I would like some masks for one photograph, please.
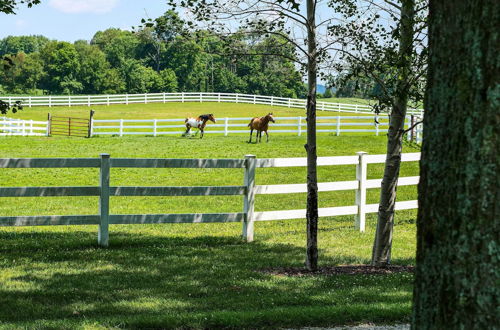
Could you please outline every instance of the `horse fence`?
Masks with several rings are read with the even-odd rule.
[[[47,121],[24,120],[5,117],[0,117],[0,136],[43,136],[48,134],[48,128]]]
[[[127,135],[159,136],[166,135],[182,135],[185,131],[184,119],[111,119],[97,120],[91,118],[88,136],[116,136],[121,137]],[[389,125],[387,116],[319,116],[317,120],[317,133],[332,133],[337,136],[347,133],[370,133],[378,135],[386,132]],[[0,117],[0,136],[11,135],[24,136],[45,135],[49,136],[58,130],[51,129],[50,121],[42,121],[24,120]],[[251,118],[218,118],[216,124],[209,123],[204,134],[222,134],[226,136],[233,134],[249,134],[248,125]],[[270,133],[291,133],[300,136],[306,133],[307,124],[304,117],[274,117],[279,122],[270,124]],[[422,136],[422,125],[418,125],[407,135],[407,139],[421,142]],[[59,130],[68,135],[71,130],[71,119],[65,117],[59,124]],[[412,116],[407,116],[406,127],[410,127]],[[87,136],[85,127],[83,129],[83,136]]]
[[[139,103],[146,104],[150,103],[187,102],[216,102],[243,103],[306,109],[306,100],[271,96],[244,94],[238,93],[181,92],[179,93],[162,93],[128,94],[90,95],[44,96],[6,96],[1,98],[9,103],[21,101],[23,105],[30,107],[46,106],[50,107],[57,106],[88,106],[99,105],[130,104]],[[372,107],[368,105],[358,104],[349,104],[326,102],[317,100],[317,110],[322,111],[365,113],[372,113]],[[410,114],[422,114],[423,109],[412,109],[407,112]]]
[[[10,216],[0,216],[0,226],[75,225],[98,225],[98,245],[109,246],[109,224],[136,224],[241,222],[243,227],[243,238],[252,242],[254,233],[254,222],[306,218],[306,209],[255,212],[255,195],[264,194],[286,194],[308,192],[305,184],[255,185],[256,168],[303,167],[307,166],[307,158],[299,158],[257,159],[254,155],[248,155],[243,159],[156,159],[110,158],[109,154],[101,154],[100,158],[42,158],[0,159],[0,168],[100,168],[99,186],[69,187],[0,187],[0,197],[92,196],[99,196],[99,210],[97,215]],[[240,168],[244,170],[244,183],[240,186],[191,186],[187,187],[169,186],[110,186],[110,168]],[[163,214],[110,214],[110,196],[213,196],[216,195],[243,195],[243,205],[242,212],[228,213]],[[326,217],[346,215],[355,215],[355,227],[362,232],[365,230],[365,214],[378,212],[378,204],[366,204],[367,189],[380,188],[381,179],[367,179],[367,164],[385,163],[385,155],[369,155],[364,152],[358,152],[356,156],[318,157],[318,166],[356,165],[356,180],[318,183],[318,191],[335,191],[356,190],[354,205],[335,207],[319,208],[319,217]],[[414,209],[418,207],[416,200],[396,202],[395,210]],[[400,177],[398,185],[417,185],[419,177]],[[403,162],[420,160],[420,153],[409,153],[401,155]]]

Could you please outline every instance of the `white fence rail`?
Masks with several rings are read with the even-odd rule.
[[[115,119],[97,120],[93,119],[90,136],[111,135],[121,137],[125,135],[150,135],[154,136],[169,135],[179,135],[185,132],[184,119],[150,119],[146,120],[140,119]],[[317,120],[317,133],[333,133],[338,136],[344,133],[373,133],[377,135],[387,132],[388,124],[388,116],[319,116]],[[0,136],[41,136],[48,135],[49,131],[47,121],[39,121],[15,119],[6,117],[0,117]],[[226,118],[219,118],[216,124],[209,123],[205,133],[210,134],[248,134],[249,132],[247,125],[251,118]],[[307,125],[305,117],[275,117],[278,122],[270,125],[270,133],[293,133],[299,136],[305,134]],[[407,138],[420,143],[422,139],[422,125],[417,125]],[[406,127],[410,125],[411,121],[408,115]]]
[[[187,92],[179,93],[160,93],[138,94],[124,94],[68,96],[0,96],[0,99],[5,100],[10,103],[17,101],[21,101],[23,105],[30,107],[41,106],[46,106],[50,107],[55,106],[81,106],[104,105],[141,103],[144,104],[152,103],[183,102],[219,102],[240,103],[259,104],[292,108],[299,108],[304,109],[306,106],[306,100],[302,99],[296,99],[271,96],[257,95],[234,93],[213,93],[205,92],[201,93]],[[358,113],[372,113],[372,107],[367,105],[357,104],[349,104],[326,102],[318,100],[316,108],[320,111],[351,112]],[[422,114],[423,109],[412,109],[408,113]]]
[[[131,135],[150,135],[154,136],[165,135],[179,135],[185,132],[185,128],[184,119],[164,119],[132,120],[118,119],[97,120],[93,119],[91,136],[96,135],[114,135],[118,136]],[[317,133],[335,133],[337,136],[348,132],[367,133],[373,133],[377,135],[382,132],[386,132],[388,127],[388,116],[379,116],[375,122],[375,116],[322,116],[317,118]],[[217,124],[209,123],[205,130],[205,134],[223,134],[226,136],[230,134],[244,133],[249,134],[248,124],[252,118],[217,118]],[[270,133],[294,133],[300,136],[306,132],[307,123],[304,117],[275,117],[276,123],[270,123]]]
[[[0,117],[0,136],[42,136],[47,135],[47,121],[42,121],[26,120],[16,119],[5,117]]]
[[[112,158],[107,154],[101,154],[101,158],[54,158],[0,159],[0,168],[100,168],[100,186],[72,187],[0,187],[0,197],[90,196],[99,196],[99,213],[95,215],[13,216],[0,216],[0,226],[72,225],[98,225],[98,245],[109,246],[109,224],[186,223],[229,222],[243,222],[243,237],[248,241],[253,241],[254,221],[266,221],[305,218],[306,209],[254,212],[255,194],[285,194],[307,192],[306,184],[262,185],[255,185],[256,168],[283,167],[306,167],[306,158],[257,159],[250,154],[243,159],[146,159]],[[245,172],[243,186],[199,186],[183,187],[161,186],[146,187],[128,186],[110,186],[110,168],[242,168]],[[235,213],[160,214],[128,214],[124,215],[110,214],[109,209],[110,196],[207,196],[210,195],[243,195],[243,211]],[[355,215],[355,227],[361,231],[365,231],[365,214],[377,212],[379,204],[366,204],[366,193],[367,189],[380,187],[381,179],[367,180],[367,163],[383,163],[386,155],[369,155],[360,151],[356,156],[318,157],[318,166],[349,165],[356,165],[356,180],[348,181],[319,183],[319,191],[356,190],[356,199],[354,205],[335,207],[319,208],[319,217],[346,215]],[[417,208],[417,200],[396,202],[396,210]],[[414,185],[418,183],[418,177],[402,177],[397,185]],[[421,153],[409,153],[402,156],[402,161],[418,161]]]

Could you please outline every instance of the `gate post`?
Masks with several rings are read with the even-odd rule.
[[[355,228],[361,232],[365,232],[365,225],[366,203],[366,192],[367,170],[367,164],[366,159],[364,156],[368,153],[364,152],[357,152],[358,158],[358,162],[356,166],[356,178],[358,182],[358,188],[356,191],[356,204],[358,209],[355,218]]]
[[[98,229],[98,245],[106,248],[109,244],[109,200],[110,190],[109,186],[110,180],[110,154],[100,154],[101,161],[100,172],[100,190],[99,207],[100,221]]]
[[[50,136],[51,134],[51,115],[49,112],[48,114],[47,127],[46,136]]]
[[[244,197],[244,206],[243,210],[244,216],[242,235],[246,242],[252,242],[254,235],[254,222],[253,222],[255,198],[255,189],[254,191],[255,183],[256,155],[245,155],[245,164],[244,185],[246,189]]]

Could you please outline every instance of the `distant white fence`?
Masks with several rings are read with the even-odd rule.
[[[114,135],[118,136],[131,135],[150,135],[154,136],[167,135],[179,135],[185,132],[185,128],[184,119],[148,119],[140,120],[132,119],[128,120],[120,119],[95,120],[95,118],[92,123],[92,129],[91,136],[98,135]],[[375,116],[321,116],[317,118],[317,133],[335,133],[337,136],[343,133],[373,133],[377,135],[382,132],[387,132],[388,124],[388,116],[379,116],[375,122]],[[243,118],[234,118],[226,117],[224,118],[217,118],[217,123],[211,123],[210,121],[205,129],[205,134],[222,134],[226,135],[233,134],[249,133],[248,124],[252,118],[247,117]],[[275,117],[277,123],[270,123],[269,134],[280,133],[293,133],[299,136],[306,132],[307,126],[305,117]],[[192,133],[197,130],[193,128]]]
[[[153,136],[170,135],[180,135],[185,132],[184,119],[120,119],[92,120],[90,136],[111,135],[121,137],[125,135],[149,135]],[[388,116],[319,116],[317,120],[317,133],[333,133],[338,136],[345,133],[373,133],[377,135],[388,131]],[[50,134],[47,121],[39,121],[15,119],[6,117],[0,117],[0,136],[12,135],[17,136],[41,136]],[[205,130],[205,134],[222,134],[226,136],[230,134],[249,134],[247,126],[251,118],[226,118],[218,118],[216,124],[210,123]],[[270,134],[279,133],[293,133],[299,136],[306,133],[307,125],[305,117],[276,117],[277,123],[270,123]],[[407,135],[407,139],[421,142],[422,136],[422,125],[418,125],[411,133]],[[409,115],[406,121],[408,127],[412,123]]]
[[[279,106],[291,108],[299,108],[304,109],[306,106],[306,100],[269,96],[232,93],[212,93],[206,92],[202,93],[186,92],[180,93],[160,93],[138,94],[83,95],[81,96],[76,95],[60,96],[0,96],[0,99],[10,102],[21,101],[24,106],[32,107],[39,106],[46,106],[50,107],[55,106],[82,106],[103,105],[140,103],[144,104],[153,103],[182,102],[220,102],[239,103],[260,104],[272,106]],[[317,110],[322,111],[349,112],[360,113],[368,113],[372,112],[372,107],[367,105],[357,104],[347,104],[317,101]],[[423,109],[414,109],[407,112],[410,114],[422,114]]]
[[[101,154],[101,158],[44,158],[0,159],[0,168],[100,168],[100,185],[80,187],[0,187],[0,197],[92,196],[99,196],[99,215],[11,216],[0,216],[0,226],[74,225],[98,225],[98,243],[102,246],[108,246],[109,238],[108,229],[110,224],[206,223],[223,222],[241,222],[243,226],[243,237],[248,241],[253,241],[254,222],[306,218],[306,209],[254,212],[255,194],[286,194],[307,192],[306,184],[255,185],[256,168],[287,167],[307,167],[307,158],[256,159],[254,155],[248,155],[243,159],[150,159],[112,158],[107,154]],[[198,186],[184,187],[162,186],[139,187],[133,186],[110,186],[110,168],[244,168],[244,183],[240,186]],[[114,215],[109,212],[110,196],[208,196],[212,195],[243,195],[243,211],[238,213],[157,214],[138,214]],[[319,208],[319,217],[347,215],[355,215],[355,227],[361,231],[365,231],[365,214],[378,212],[378,204],[366,204],[366,191],[371,188],[380,188],[381,179],[367,180],[367,164],[385,163],[385,155],[370,155],[359,151],[356,156],[318,157],[318,166],[349,165],[356,165],[356,180],[348,181],[318,183],[319,191],[334,191],[355,190],[356,196],[354,205],[335,207]],[[419,207],[416,200],[396,202],[396,210],[413,209]],[[419,177],[400,177],[397,185],[417,185]],[[403,162],[420,160],[420,153],[409,153],[401,155]]]
[[[47,121],[40,121],[26,120],[16,119],[5,117],[0,117],[0,136],[42,136],[47,135]]]

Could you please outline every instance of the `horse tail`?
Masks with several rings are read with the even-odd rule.
[[[255,118],[252,118],[249,124],[248,123],[248,127],[251,127],[253,122]]]
[[[184,122],[187,123],[188,122],[188,118],[186,118]]]

